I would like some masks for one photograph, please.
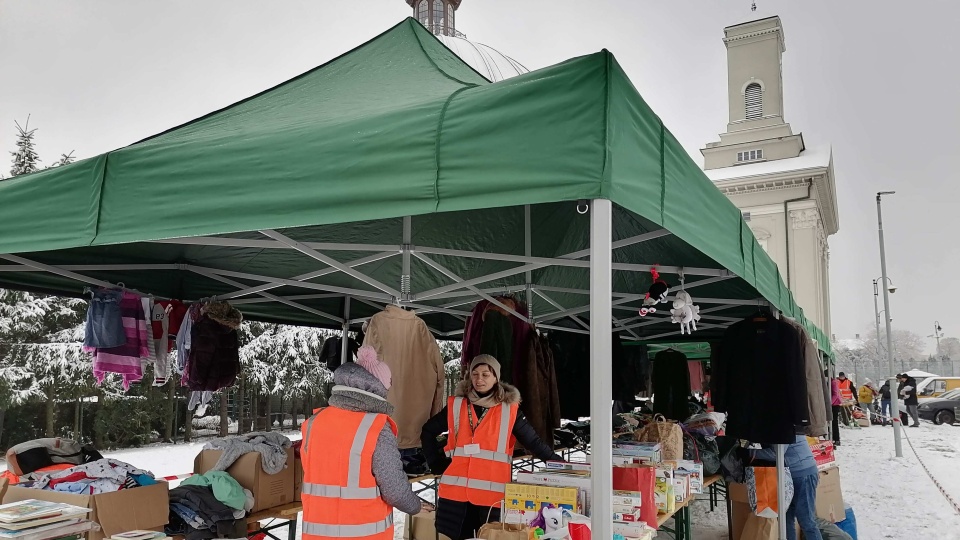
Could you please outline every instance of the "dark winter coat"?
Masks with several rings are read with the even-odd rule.
[[[688,404],[688,400],[691,395],[691,390],[688,361],[685,355],[674,350],[669,349],[657,354],[654,359],[652,376],[654,399],[654,413],[663,414],[666,418],[682,422],[690,416]]]
[[[438,532],[455,540],[474,537],[474,531],[486,522],[490,509],[468,503],[439,498],[437,507],[436,528]],[[439,413],[431,418],[423,427],[421,437],[422,449],[432,472],[441,475],[450,462],[437,440],[441,434],[448,431],[446,406]],[[522,446],[533,455],[542,460],[563,460],[560,456],[554,453],[537,435],[533,428],[527,421],[522,412],[518,411],[512,434]],[[511,385],[502,383],[506,391],[504,403],[520,403],[520,392]],[[455,391],[456,396],[465,397],[471,386],[470,380],[465,380],[460,383]],[[477,417],[482,419],[488,409],[473,404]],[[497,519],[500,515],[494,510],[491,519]]]
[[[805,329],[797,323],[786,320],[800,335],[802,355],[803,353],[806,377],[807,397],[807,416],[810,421],[809,425],[801,427],[805,435],[815,437],[825,436],[829,433],[822,379],[822,372],[817,347],[809,337]]]
[[[207,315],[203,315],[192,327],[191,346],[189,360],[188,387],[193,391],[214,391],[233,385],[240,370],[239,353],[239,341],[237,331],[214,320]]]
[[[889,382],[887,382],[882,385],[880,389],[880,394],[881,400],[887,400],[887,401],[891,400],[891,391]]]
[[[720,346],[711,381],[712,399],[716,411],[729,413],[726,432],[728,436],[763,444],[790,444],[794,442],[797,428],[810,425],[807,397],[807,379],[801,336],[791,325],[768,314],[762,317],[751,317],[733,325],[726,332]]]
[[[898,393],[904,401],[905,405],[918,405],[917,387],[917,383],[916,379],[912,377],[908,377],[905,382],[901,382],[898,388]],[[911,389],[905,391],[903,390],[908,387]]]
[[[522,361],[517,361],[517,366],[520,370],[516,385],[524,399],[521,401],[520,408],[529,423],[542,441],[552,448],[554,443],[554,430],[560,426],[560,403],[553,355],[546,338],[538,336],[535,332],[530,332],[528,339],[527,357]]]

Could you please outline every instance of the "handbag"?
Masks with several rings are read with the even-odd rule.
[[[748,492],[748,501],[755,515],[766,518],[778,518],[777,468],[773,467],[746,467],[746,481]],[[785,482],[784,486],[785,494],[784,503],[788,508],[794,496],[794,488],[789,468],[785,468]]]
[[[655,442],[661,445],[662,461],[675,461],[683,459],[683,434],[679,424],[669,421],[661,414],[657,414],[652,422],[634,434],[634,440],[641,442]]]
[[[483,524],[477,533],[477,538],[484,540],[528,540],[529,530],[529,526],[522,524],[514,524],[506,523],[502,521],[504,514],[502,510],[503,503],[501,501],[501,521]],[[489,520],[494,507],[491,507],[487,519]]]

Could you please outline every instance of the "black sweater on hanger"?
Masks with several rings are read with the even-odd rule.
[[[726,332],[717,352],[712,372],[711,388],[713,404],[717,411],[728,413],[726,432],[729,437],[743,439],[762,444],[792,444],[796,439],[797,426],[808,426],[810,422],[808,411],[805,369],[801,336],[790,324],[768,314],[748,318],[731,326]]]

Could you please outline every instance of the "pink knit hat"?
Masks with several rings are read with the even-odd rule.
[[[392,381],[392,375],[389,367],[378,359],[376,351],[372,346],[364,345],[359,348],[356,363],[362,367],[380,381],[387,390],[391,389]]]

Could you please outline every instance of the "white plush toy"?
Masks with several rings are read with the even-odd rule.
[[[697,330],[696,322],[700,320],[699,310],[699,306],[694,305],[692,298],[685,290],[681,290],[676,295],[671,312],[671,321],[680,324],[681,334],[692,334],[692,332]]]

